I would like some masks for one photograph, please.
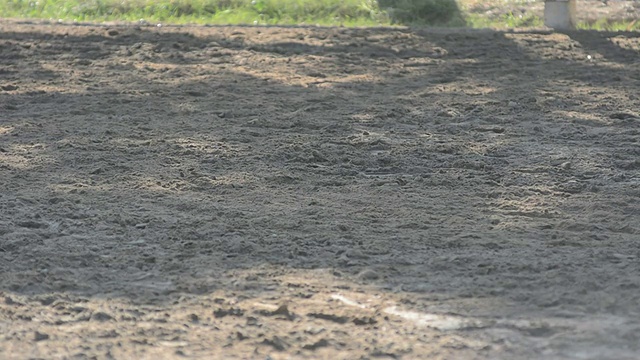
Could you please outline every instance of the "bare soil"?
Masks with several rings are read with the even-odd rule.
[[[577,0],[577,18],[579,22],[593,23],[605,19],[611,22],[622,21],[632,21],[637,20],[640,16],[640,0]],[[539,17],[543,17],[545,2],[541,0],[458,0],[457,2],[463,10],[469,13],[481,15],[491,19],[502,17],[506,15],[520,16],[524,16],[533,14]]]
[[[37,24],[4,20],[0,30],[0,359],[533,359],[637,359],[640,348],[640,40],[639,33],[312,28],[254,27],[152,27]]]

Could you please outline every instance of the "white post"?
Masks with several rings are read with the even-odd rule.
[[[554,29],[563,30],[568,30],[575,29],[576,23],[576,0],[545,0],[544,17],[545,25]]]

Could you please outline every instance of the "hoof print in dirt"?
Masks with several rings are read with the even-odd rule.
[[[308,344],[303,346],[303,349],[308,350],[316,350],[316,349],[329,346],[329,342],[325,339],[324,338],[312,344]]]
[[[240,317],[244,315],[244,310],[237,308],[224,309],[220,308],[220,309],[214,311],[213,314],[215,318],[222,318],[228,316],[233,316]]]
[[[104,322],[113,320],[114,318],[110,315],[104,312],[96,312],[91,315],[91,320],[95,321]]]
[[[608,116],[612,119],[622,120],[633,119],[637,118],[637,115],[630,112],[616,112],[611,114]]]
[[[253,317],[247,317],[246,321],[246,325],[249,326],[261,327],[262,326],[260,323],[257,318]]]
[[[52,296],[46,296],[48,297],[40,298],[39,300],[40,304],[44,306],[48,306],[53,304],[57,299],[56,297]]]
[[[18,89],[18,86],[10,84],[8,85],[6,85],[0,86],[1,89],[5,91],[13,91]]]
[[[278,337],[274,336],[273,338],[269,339],[264,339],[262,343],[263,345],[267,345],[272,347],[276,350],[278,351],[282,351],[286,350],[289,346],[289,344],[288,344]]]
[[[43,229],[48,227],[49,226],[45,223],[39,222],[31,220],[26,220],[28,221],[23,221],[16,223],[17,226],[25,228],[34,229]]]
[[[287,306],[288,305],[282,305],[273,311],[264,310],[260,310],[256,312],[260,315],[274,317],[276,317],[284,319],[291,321],[295,319],[296,315],[290,311],[289,310]]]
[[[199,323],[200,319],[197,314],[190,314],[188,317],[189,322],[196,324]]]
[[[49,335],[45,333],[41,333],[37,331],[36,331],[34,335],[34,341],[38,342],[40,341],[47,340],[51,337]]]
[[[399,356],[393,353],[385,352],[381,350],[377,349],[375,349],[371,352],[371,356],[375,358],[386,358],[397,359],[400,357]]]
[[[339,316],[331,314],[319,313],[310,313],[306,315],[313,318],[314,318],[331,321],[340,324],[344,324],[348,322],[349,321],[349,317],[345,316]]]
[[[14,299],[8,296],[5,296],[5,304],[11,306],[22,306],[23,304],[14,300]]]
[[[366,281],[371,281],[380,279],[381,277],[379,273],[371,269],[367,269],[359,273],[357,277],[361,280]]]
[[[356,325],[360,326],[367,325],[373,325],[377,323],[377,321],[375,318],[369,317],[362,317],[360,318],[355,318],[351,321]]]

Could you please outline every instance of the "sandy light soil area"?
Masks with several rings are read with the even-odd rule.
[[[640,0],[577,0],[577,20],[581,22],[592,23],[605,19],[613,22],[620,21],[632,21],[640,18]],[[544,1],[540,0],[458,0],[457,2],[464,11],[472,14],[476,14],[491,18],[502,17],[506,15],[520,16],[524,16],[532,14],[540,17],[544,17]]]
[[[0,359],[638,359],[640,348],[640,36],[629,33],[312,28],[77,26],[4,21],[0,22]]]

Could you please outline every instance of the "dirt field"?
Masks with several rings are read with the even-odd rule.
[[[140,27],[43,25],[4,21],[0,23],[0,353],[1,359],[533,359],[638,359],[640,344],[640,38],[638,33],[574,33],[423,30],[226,27]]]
[[[607,19],[610,21],[632,21],[640,18],[640,0],[577,0],[577,18],[578,22],[594,23],[600,20]],[[532,14],[542,18],[544,15],[544,1],[534,0],[458,0],[457,2],[462,9],[472,14],[482,15],[488,18],[493,19],[507,15],[520,16],[524,16]]]

